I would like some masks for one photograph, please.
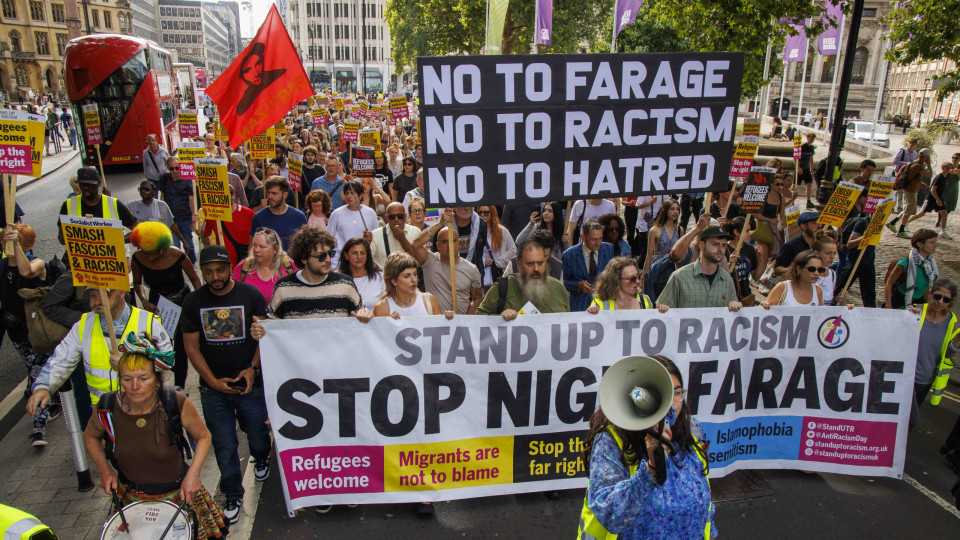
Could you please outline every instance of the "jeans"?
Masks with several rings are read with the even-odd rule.
[[[221,474],[220,489],[228,499],[241,499],[245,493],[242,485],[243,477],[238,451],[239,444],[236,433],[237,423],[247,436],[251,455],[257,460],[269,458],[271,447],[269,429],[266,424],[267,414],[263,386],[258,386],[253,388],[249,394],[245,395],[223,393],[206,386],[200,386],[200,393],[205,422],[211,434],[212,444],[216,460]]]
[[[77,134],[75,129],[74,128],[70,128],[68,132],[69,138],[70,143],[72,148],[76,149],[76,142]]]
[[[181,232],[188,245],[184,249],[189,259],[192,263],[196,263],[197,259],[194,250],[194,246],[192,228],[192,221],[189,219],[181,221],[175,221],[175,223]],[[174,235],[173,240],[175,247],[181,247],[181,243],[178,237]]]
[[[919,421],[919,408],[923,403],[932,386],[932,382],[927,384],[922,384],[914,383],[914,398],[911,409],[908,424],[908,432],[915,428]]]

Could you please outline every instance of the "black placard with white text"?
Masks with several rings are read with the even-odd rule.
[[[420,57],[418,65],[425,187],[429,204],[440,206],[494,204],[723,190],[726,186],[733,150],[743,70],[742,53],[684,53],[680,54],[625,54]]]

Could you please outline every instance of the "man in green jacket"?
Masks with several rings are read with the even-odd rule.
[[[477,315],[501,315],[505,321],[512,321],[519,314],[570,312],[569,296],[562,282],[548,275],[546,258],[544,246],[534,237],[519,245],[519,264],[518,273],[505,276],[487,292],[477,311]],[[501,293],[505,298],[504,302],[500,300]]]

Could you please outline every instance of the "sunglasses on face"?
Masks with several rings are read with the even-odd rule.
[[[639,282],[639,278],[638,274],[630,277],[622,277],[621,280],[628,281],[631,283],[637,283]]]
[[[810,266],[803,267],[812,273],[816,273],[825,274],[830,270],[826,267],[819,267],[810,265]]]
[[[391,214],[387,213],[389,214],[385,214],[388,220],[398,219],[402,219],[406,216],[405,215],[404,213]]]
[[[491,212],[489,211],[480,211],[477,213],[481,216],[487,216],[491,214]]]
[[[308,258],[314,258],[318,260],[318,262],[324,262],[329,255],[331,261],[337,252],[335,249],[331,249],[325,252],[321,252],[317,254],[309,255]]]
[[[171,171],[179,171],[179,167],[178,165],[176,166],[168,167],[168,170]]]
[[[948,304],[952,301],[952,297],[947,296],[940,294],[934,294],[933,293],[932,298],[937,301],[941,301]]]

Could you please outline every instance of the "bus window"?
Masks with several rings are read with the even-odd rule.
[[[104,141],[113,141],[133,101],[148,72],[146,64],[147,57],[142,50],[126,62],[112,74],[108,77],[83,100],[84,104],[89,103],[98,103],[101,120],[101,128]]]
[[[160,103],[160,107],[162,120],[164,127],[169,125],[176,120],[176,114],[175,105],[173,101],[164,101]]]

